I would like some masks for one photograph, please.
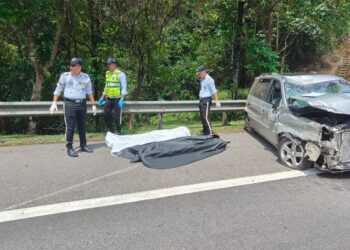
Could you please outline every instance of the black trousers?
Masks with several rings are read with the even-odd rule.
[[[104,118],[107,128],[108,132],[109,131],[115,132],[113,130],[113,126],[112,124],[114,119],[116,130],[116,131],[120,133],[121,131],[121,120],[122,122],[121,115],[121,108],[119,108],[118,103],[120,99],[121,98],[106,98],[106,102],[104,105]]]
[[[200,116],[203,127],[202,133],[205,134],[212,134],[212,130],[211,125],[209,119],[210,106],[212,102],[212,98],[210,97],[206,97],[208,98],[201,98],[199,104]]]
[[[73,140],[75,124],[76,122],[77,126],[80,140],[80,146],[85,146],[86,144],[86,138],[85,119],[87,111],[86,102],[84,101],[81,103],[76,103],[69,101],[65,100],[64,103],[65,104],[64,108],[64,112],[66,127],[66,147],[68,148],[72,148],[73,146]]]

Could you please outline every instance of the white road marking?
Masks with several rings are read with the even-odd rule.
[[[31,203],[35,201],[41,200],[61,193],[66,192],[79,187],[98,181],[108,177],[113,176],[127,172],[132,170],[142,165],[138,164],[137,164],[127,168],[115,171],[84,182],[74,185],[58,191],[40,196],[36,198],[17,204],[11,206],[0,210],[0,212],[12,209]]]
[[[127,194],[76,201],[40,206],[6,211],[0,212],[0,223],[5,222],[56,214],[84,210],[89,209],[136,202],[162,198],[199,192],[221,189],[245,185],[260,183],[306,176],[317,174],[321,172],[313,168],[308,170],[302,171],[297,171],[297,170],[247,177],[209,182],[159,189]]]

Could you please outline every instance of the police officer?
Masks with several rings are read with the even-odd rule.
[[[94,104],[94,100],[91,81],[88,74],[81,72],[81,68],[83,64],[82,58],[72,58],[70,62],[70,72],[66,72],[61,75],[54,92],[53,101],[49,111],[51,115],[55,111],[57,111],[57,102],[62,92],[64,93],[64,114],[66,126],[66,140],[67,154],[72,157],[78,157],[78,153],[73,150],[73,139],[75,123],[77,123],[80,141],[80,147],[81,151],[91,153],[94,151],[86,145],[86,140],[85,119],[87,110],[86,101],[86,96],[87,94],[92,105],[92,111],[95,116],[96,114],[96,107]]]
[[[216,103],[216,107],[220,107],[221,105],[218,99],[217,91],[215,87],[215,82],[213,78],[207,74],[206,70],[204,66],[201,66],[197,68],[197,73],[200,79],[200,83],[201,87],[199,95],[200,100],[199,103],[200,116],[202,124],[203,124],[203,129],[201,133],[203,135],[209,135],[213,134],[212,128],[209,119],[210,106],[212,102],[212,97],[213,95]]]
[[[122,109],[125,104],[124,98],[127,94],[127,86],[126,77],[125,73],[118,69],[116,60],[113,58],[108,58],[107,63],[108,71],[106,71],[105,78],[106,79],[104,91],[101,97],[98,102],[100,106],[104,105],[104,117],[107,128],[107,131],[113,131],[112,119],[112,114],[114,114],[115,129],[114,132],[119,135],[121,134]]]

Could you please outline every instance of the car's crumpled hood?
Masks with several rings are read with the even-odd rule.
[[[297,101],[294,101],[293,106],[299,106],[299,108],[311,107],[323,110],[329,112],[337,114],[341,114],[350,115],[350,93],[335,93],[337,94],[331,93],[333,94],[326,94],[314,97],[308,97],[304,96],[296,97],[292,97],[292,99]]]

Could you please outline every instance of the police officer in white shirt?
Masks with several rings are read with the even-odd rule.
[[[203,125],[203,129],[201,133],[203,135],[209,135],[213,134],[212,128],[209,119],[210,106],[212,102],[212,97],[213,95],[216,103],[216,107],[220,107],[221,105],[218,99],[217,91],[215,87],[215,82],[213,78],[207,74],[206,70],[204,66],[201,66],[197,68],[197,73],[200,78],[200,83],[201,87],[199,95],[200,100],[199,105],[200,115],[201,121]]]
[[[64,93],[64,112],[66,127],[66,140],[67,154],[72,157],[78,157],[78,153],[73,150],[73,139],[75,123],[77,123],[80,141],[80,147],[81,151],[91,153],[94,151],[86,145],[86,140],[85,119],[87,110],[86,101],[86,96],[87,94],[92,105],[92,111],[95,116],[96,114],[96,107],[94,104],[94,100],[91,81],[88,74],[81,72],[81,68],[83,64],[82,58],[73,58],[70,62],[70,72],[66,72],[61,75],[54,92],[53,101],[49,111],[52,115],[57,109],[57,102],[62,92]]]

